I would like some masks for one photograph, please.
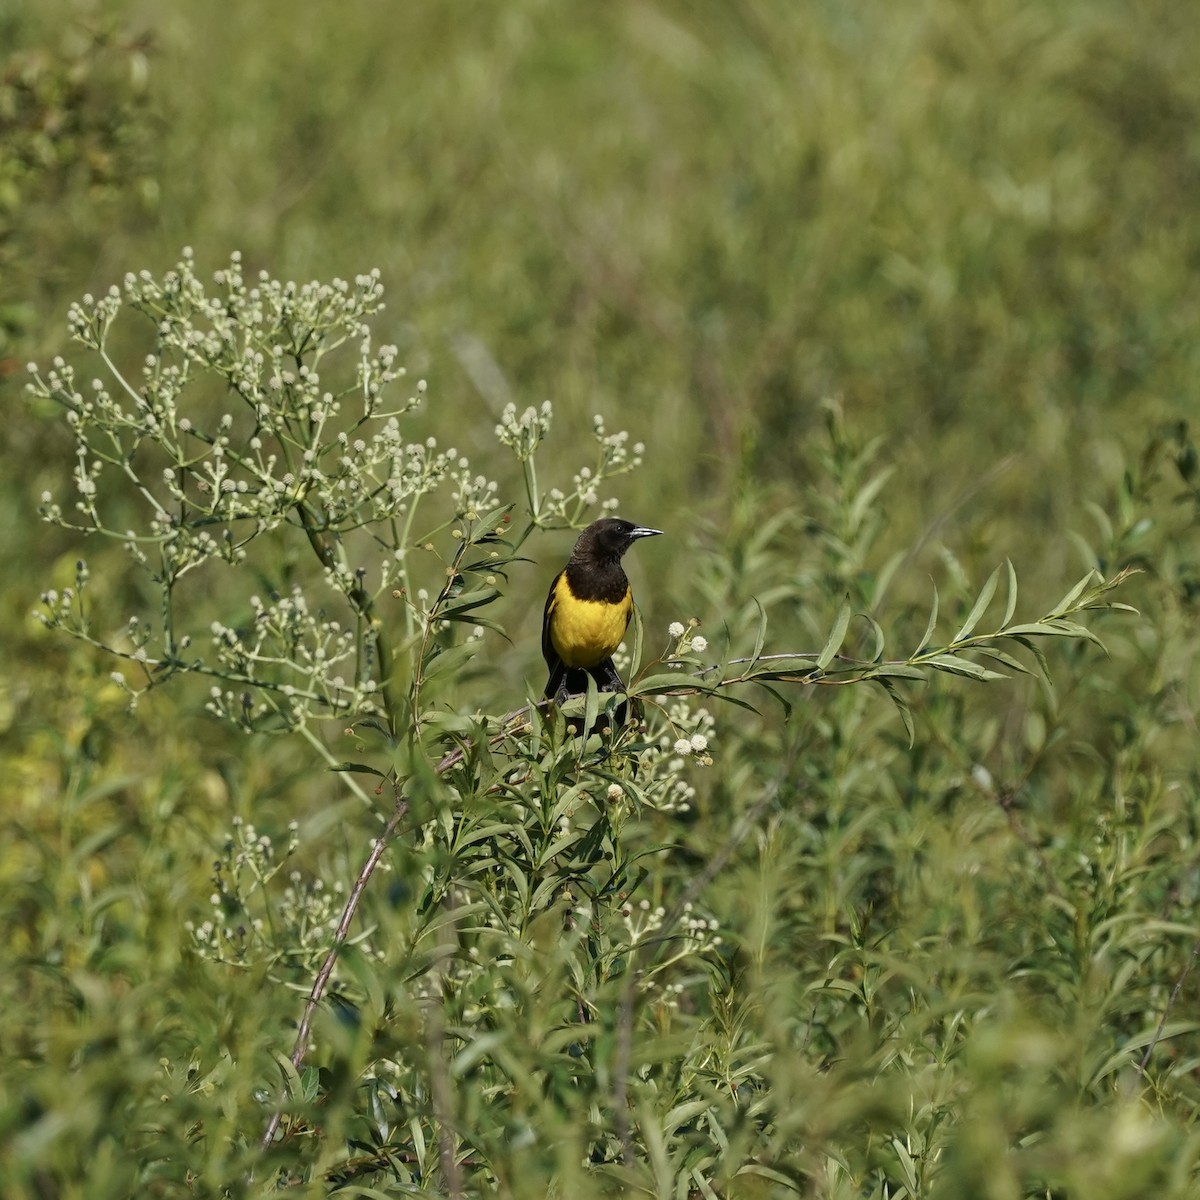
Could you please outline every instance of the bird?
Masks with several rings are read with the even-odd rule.
[[[569,698],[587,693],[587,676],[594,678],[598,691],[624,692],[624,684],[611,659],[625,634],[633,609],[632,589],[620,561],[627,550],[639,539],[663,534],[661,530],[641,526],[619,517],[604,517],[589,524],[580,535],[565,567],[555,576],[546,598],[542,628],[542,649],[549,673],[544,695],[559,705]],[[613,716],[618,724],[624,723],[626,707],[623,703]]]

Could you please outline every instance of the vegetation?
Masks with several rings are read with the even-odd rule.
[[[928,1197],[1191,1197],[1198,1185],[1195,677],[1200,481],[1188,418],[1194,387],[1197,34],[1167,6],[1038,9],[1000,0],[980,7],[615,4],[583,14],[528,2],[462,15],[343,6],[302,26],[271,4],[212,17],[165,5],[143,27],[132,6],[37,5],[5,15],[0,93],[0,386],[9,400],[4,777],[0,1174],[11,1197],[541,1195]],[[583,743],[541,705],[537,633],[545,585],[581,523],[614,504],[669,532],[632,565],[641,608],[622,663],[643,722]]]

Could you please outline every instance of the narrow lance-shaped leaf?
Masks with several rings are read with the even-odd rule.
[[[660,672],[630,682],[629,695],[653,694],[657,692],[672,693],[699,693],[706,694],[715,692],[722,686],[720,681],[707,681],[694,674],[679,671],[670,673]]]
[[[758,714],[759,710],[752,704],[722,691],[713,692],[713,698],[736,707]],[[785,720],[790,714],[790,707],[787,702],[782,700],[774,690],[764,684],[763,688],[774,696],[779,699],[785,710]]]
[[[1016,574],[1010,559],[1005,559],[1005,565],[1007,572],[1007,599],[1005,612],[1001,624],[1002,629],[1008,626],[1015,612],[1018,592]]]
[[[482,648],[483,643],[477,639],[472,639],[441,650],[427,660],[424,672],[425,679],[429,680],[461,667]]]
[[[937,670],[982,681],[995,680],[1007,678],[1003,673],[993,671],[967,659],[944,654],[931,657],[926,660],[927,665]]]
[[[1015,625],[1005,630],[1005,636],[1020,638],[1034,636],[1062,636],[1062,631],[1054,627],[1051,623],[1044,621],[1031,622]]]
[[[939,595],[935,584],[933,592],[933,603],[925,631],[918,645],[918,650],[924,650],[929,644],[936,627],[939,613]]]
[[[1001,567],[997,567],[992,572],[983,586],[974,604],[960,628],[953,638],[953,642],[959,642],[968,637],[978,623],[994,595],[997,587]]]
[[[874,664],[882,661],[885,645],[885,636],[881,625],[869,614],[862,614],[865,620],[870,624],[875,640],[870,660]]]
[[[1107,652],[1103,642],[1094,632],[1082,624],[1062,618],[1054,618],[1053,623],[1059,630],[1062,636],[1076,638],[1089,641]]]
[[[635,604],[633,610],[631,624],[633,635],[631,659],[631,671],[637,671],[642,660],[644,631],[640,608]]]
[[[358,773],[371,775],[384,779],[389,778],[384,772],[370,765],[356,762],[346,761],[331,768],[334,772]]]
[[[878,683],[886,692],[899,713],[908,737],[908,743],[911,748],[915,741],[915,729],[910,706],[903,696],[901,696],[896,686],[889,678],[875,677],[874,681]]]
[[[1050,674],[1049,665],[1044,653],[1034,641],[1027,637],[1013,634],[1012,631],[1007,631],[1005,636],[1011,636],[1016,642],[1024,647],[1032,654],[1038,665],[1038,677],[1048,690],[1053,694],[1053,682]]]
[[[907,551],[896,551],[876,574],[871,597],[871,607],[878,609],[896,571],[907,558]]]
[[[765,645],[767,622],[766,612],[756,598],[755,604],[759,612],[759,622],[754,647],[750,659],[749,669],[752,670],[759,658]]]
[[[515,507],[511,504],[508,504],[492,509],[478,517],[473,529],[470,541],[475,542],[486,539],[493,541],[501,540],[495,529],[502,527],[503,518]]]
[[[1027,674],[1034,674],[1029,668],[1012,655],[993,646],[985,645],[977,645],[972,648],[974,652],[988,657],[1020,673]]]
[[[1056,616],[1064,613],[1070,609],[1075,602],[1083,593],[1097,578],[1101,578],[1098,572],[1093,569],[1088,572],[1060,601],[1051,611],[1051,616]]]
[[[920,667],[906,663],[892,663],[890,664],[880,664],[872,668],[864,677],[868,679],[891,678],[903,678],[921,681],[926,681],[927,673]]]
[[[1060,617],[1051,617],[1044,621],[1018,625],[1005,631],[1005,636],[1046,636],[1080,638],[1090,641],[1103,648],[1103,643],[1092,631],[1079,624]]]
[[[441,618],[452,619],[458,614],[462,614],[489,603],[501,595],[498,588],[491,586],[485,587],[462,593],[447,600],[443,607],[439,609],[436,615]]]
[[[755,678],[754,682],[764,691],[770,695],[781,707],[785,722],[790,721],[793,706],[783,695],[780,691],[773,687],[760,676]],[[758,710],[745,703],[734,702],[757,713]],[[717,699],[728,700],[732,698],[717,693]]]
[[[826,642],[818,657],[816,666],[819,670],[824,671],[833,660],[844,641],[852,612],[851,606],[848,599],[842,604]]]
[[[453,622],[457,622],[490,630],[498,635],[511,644],[511,640],[502,626],[492,619],[480,616],[477,612],[469,615],[459,613],[446,615],[443,619]]]
[[[895,470],[894,465],[883,469],[867,482],[853,500],[849,516],[852,526],[856,528],[861,524],[864,516],[879,493],[887,483]]]
[[[587,688],[584,712],[584,727],[587,732],[594,729],[599,709],[599,691],[594,677],[589,673],[587,677]]]

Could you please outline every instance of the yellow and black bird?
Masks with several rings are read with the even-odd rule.
[[[591,675],[600,691],[625,691],[623,683],[611,659],[624,636],[632,614],[633,602],[629,581],[621,564],[622,556],[636,540],[661,534],[660,530],[639,526],[622,518],[606,517],[593,522],[580,534],[566,567],[555,577],[546,599],[542,629],[542,650],[550,673],[544,695],[558,703],[587,692],[587,675]],[[616,713],[617,723],[624,721],[624,705]]]

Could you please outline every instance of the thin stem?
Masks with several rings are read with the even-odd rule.
[[[1200,940],[1194,944],[1188,961],[1176,982],[1153,1035],[1137,1067],[1137,1074],[1143,1078],[1150,1059],[1161,1038],[1167,1022],[1185,982],[1200,956]]]
[[[140,407],[146,402],[136,389],[132,387],[102,345],[98,348],[100,356],[113,377],[130,398]]]
[[[524,479],[530,515],[534,523],[538,521],[539,510],[536,468],[533,454],[529,454],[522,460],[524,469]]]
[[[353,887],[334,935],[330,949],[315,979],[304,1010],[290,1060],[294,1068],[299,1069],[307,1052],[308,1039],[315,1011],[322,998],[335,964],[367,885],[387,846],[395,835],[409,807],[408,801],[397,788],[395,809],[386,826],[375,841]],[[271,1144],[282,1120],[282,1110],[277,1110],[272,1116],[261,1140],[261,1146],[265,1151]],[[447,755],[435,766],[435,772],[440,776],[462,760],[463,755],[460,749]],[[528,714],[528,707],[508,713],[503,720],[501,733],[494,740],[498,741],[505,736],[509,727]],[[300,730],[328,757],[328,752],[304,726]],[[355,788],[354,781],[346,776],[347,783]]]
[[[298,1072],[306,1054],[314,1016],[325,990],[366,888],[383,854],[408,810],[408,801],[399,794],[392,816],[381,834],[375,841],[349,895],[328,953],[314,980],[298,1029],[290,1061]],[[269,1149],[282,1120],[282,1108],[277,1108],[270,1119],[260,1143],[263,1150]]]

